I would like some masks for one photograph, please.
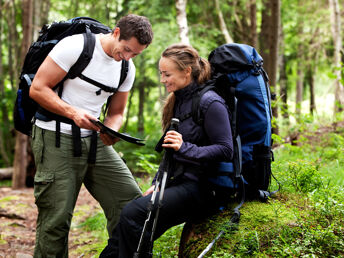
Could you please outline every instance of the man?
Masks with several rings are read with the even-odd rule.
[[[38,212],[36,235],[35,257],[68,257],[68,235],[73,212],[82,183],[100,204],[104,211],[107,221],[107,228],[110,236],[118,220],[121,209],[129,201],[140,196],[141,192],[129,170],[111,145],[119,141],[101,133],[97,135],[101,140],[96,141],[96,153],[92,153],[92,131],[100,130],[89,120],[96,120],[100,115],[102,106],[111,94],[77,77],[65,81],[61,99],[52,88],[65,77],[71,66],[75,63],[83,49],[83,36],[79,34],[65,38],[59,42],[49,54],[38,70],[30,90],[30,97],[46,110],[67,118],[80,128],[81,155],[72,155],[76,144],[71,124],[61,122],[59,132],[56,132],[56,121],[49,121],[37,119],[33,128],[32,145],[37,168],[34,191]],[[120,19],[112,33],[106,34],[97,34],[94,52],[90,62],[81,74],[104,85],[117,88],[120,79],[122,59],[129,61],[128,73],[125,80],[117,92],[112,96],[104,123],[118,132],[122,123],[124,110],[127,102],[128,93],[132,86],[135,75],[135,67],[131,59],[142,52],[152,41],[153,34],[150,22],[145,17],[134,15],[129,15]],[[88,163],[88,156],[95,155],[96,159],[94,164]],[[59,134],[59,147],[54,146]]]

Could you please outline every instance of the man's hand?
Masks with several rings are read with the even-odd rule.
[[[73,114],[72,118],[74,122],[78,127],[91,130],[98,131],[100,130],[97,126],[93,124],[90,120],[98,120],[95,117],[87,113],[85,110],[77,108],[74,108]]]
[[[100,133],[100,137],[104,144],[109,146],[114,144],[118,142],[121,139],[116,137],[112,137],[109,135],[104,133]]]
[[[104,121],[104,125],[105,125],[113,130],[118,131],[119,131],[123,121],[123,115],[127,101],[128,96],[128,92],[116,92],[111,98],[111,102],[110,102],[108,110],[107,115]],[[119,141],[120,140],[119,138],[115,138],[101,133],[100,136],[101,139],[105,145],[112,145]]]

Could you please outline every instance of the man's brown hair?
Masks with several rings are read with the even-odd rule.
[[[130,38],[135,37],[141,45],[148,45],[152,42],[153,36],[152,26],[151,25],[147,17],[131,14],[128,15],[123,17],[118,21],[118,22],[116,26],[120,29],[120,35],[119,40],[129,40]]]

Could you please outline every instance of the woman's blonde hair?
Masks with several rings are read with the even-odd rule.
[[[210,79],[211,74],[211,70],[209,62],[205,59],[200,57],[197,51],[192,46],[184,44],[173,44],[164,50],[161,56],[165,58],[168,58],[174,62],[179,70],[183,71],[189,67],[191,67],[191,79],[196,82],[200,85],[204,83]],[[166,99],[162,114],[162,125],[164,130],[168,127],[172,118],[173,114],[173,110],[175,102],[175,96],[173,92],[168,95]]]

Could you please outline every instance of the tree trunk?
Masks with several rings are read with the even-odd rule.
[[[15,2],[14,0],[10,0],[8,3],[8,12],[6,18],[7,18],[8,28],[8,54],[9,76],[10,82],[12,89],[15,89],[15,83],[16,83],[15,79],[18,78],[19,71],[18,67],[18,63],[17,61],[19,57],[18,54],[18,48],[16,42],[17,42],[19,37],[16,28],[16,19]]]
[[[33,26],[32,22],[33,12],[33,0],[22,0],[22,4],[23,18],[22,22],[23,30],[23,36],[21,48],[20,57],[21,62],[20,68],[24,62],[24,58],[32,42],[32,36]]]
[[[338,0],[329,0],[329,4],[331,13],[331,24],[332,34],[334,45],[334,64],[335,68],[336,68],[334,72],[336,76],[335,85],[335,97],[334,110],[334,114],[343,111],[344,107],[344,88],[341,82],[341,72],[339,68],[341,67],[340,62],[340,52],[342,48],[341,30],[341,26],[340,11]]]
[[[261,53],[264,60],[264,66],[269,76],[270,80],[271,89],[271,93],[275,95],[276,93],[277,78],[278,58],[279,43],[280,13],[280,0],[264,0],[264,6],[262,16],[262,24],[260,37],[260,41]],[[272,109],[273,115],[275,119],[278,117],[278,111],[277,106],[273,106]],[[273,132],[278,135],[278,127],[274,127]]]
[[[179,29],[179,36],[182,43],[186,44],[190,44],[190,42],[188,36],[188,27],[186,11],[187,0],[176,0],[177,18],[177,22]]]
[[[50,8],[51,5],[50,0],[42,0],[41,13],[41,26],[48,23],[49,19],[48,19]]]
[[[48,23],[48,19],[50,7],[50,0],[34,0],[33,5],[33,26],[32,37],[33,41],[37,40],[40,30],[43,25]],[[70,16],[73,17],[75,16]]]
[[[138,117],[138,132],[142,134],[144,133],[144,109],[145,93],[146,77],[144,76],[143,80],[140,84],[139,82],[139,100]]]
[[[304,52],[305,50],[304,42],[302,40],[298,43],[297,60],[297,78],[296,85],[295,112],[296,118],[299,122],[301,113],[303,97],[304,77],[304,71],[305,67],[304,62],[305,56],[306,56]],[[303,35],[303,22],[299,20],[299,25],[298,34],[299,36]]]
[[[131,108],[132,106],[132,100],[134,93],[134,89],[132,88],[130,92],[130,97],[129,95],[128,103],[126,109],[127,109],[125,122],[122,128],[122,131],[126,131],[129,121]]]
[[[309,86],[310,98],[310,112],[313,117],[315,110],[316,112],[315,94],[315,79],[314,79],[316,71],[316,66],[310,65],[308,69],[308,73],[307,78]]]
[[[33,6],[34,4],[33,11],[33,36],[32,38],[34,41],[38,39],[39,33],[40,30],[43,25],[48,23],[48,18],[50,6],[50,0],[34,0]],[[75,16],[70,16],[73,17]]]
[[[304,68],[302,64],[303,60],[300,58],[302,58],[301,54],[298,58],[297,73],[296,92],[296,104],[295,111],[297,120],[299,121],[301,113],[301,109],[303,97],[303,84],[304,74],[303,70]],[[301,50],[300,51],[301,53]]]
[[[10,158],[6,150],[7,150],[6,145],[6,134],[5,134],[3,129],[0,126],[0,151],[1,157],[6,166],[10,166],[11,164]]]
[[[271,32],[270,39],[270,52],[269,69],[270,83],[273,87],[273,93],[276,93],[277,80],[278,60],[279,41],[280,15],[280,0],[271,0],[271,29],[270,34]],[[274,108],[273,106],[273,115],[276,119],[278,116],[278,110],[276,105]],[[277,133],[277,131],[274,132]]]
[[[225,21],[223,17],[223,14],[220,8],[219,0],[215,0],[215,4],[217,13],[219,20],[220,28],[225,39],[225,42],[228,43],[232,43],[234,42],[228,31]]]
[[[24,188],[25,186],[26,177],[27,163],[27,151],[28,137],[25,135],[17,131],[16,141],[15,148],[15,154],[13,168],[14,168],[12,182],[12,188],[15,189]]]
[[[28,158],[27,152],[28,146],[28,137],[17,131],[15,148],[14,167],[12,186],[13,189],[16,189],[25,187],[26,176],[27,172]],[[21,49],[21,64],[23,61],[26,53],[32,41],[32,24],[33,0],[23,0],[22,5],[23,21],[22,19],[23,25],[23,39]]]
[[[33,6],[34,4],[33,13],[33,39],[35,40],[38,38],[40,29],[42,25],[42,21],[41,20],[42,16],[42,12],[41,8],[42,4],[43,1],[41,0],[34,0]]]
[[[250,40],[249,44],[255,48],[259,47],[258,46],[258,40],[257,29],[257,25],[256,4],[256,0],[250,0],[249,4],[250,14]]]
[[[288,120],[289,122],[289,114],[287,101],[288,101],[287,87],[288,83],[288,78],[286,68],[287,70],[286,65],[287,63],[286,56],[283,54],[281,58],[280,71],[280,80],[279,78],[280,84],[280,96],[282,101],[281,108],[281,113],[284,119]]]
[[[268,41],[270,33],[270,24],[269,24],[271,8],[270,7],[270,2],[267,0],[263,0],[264,7],[262,11],[262,15],[261,30],[259,36],[259,46],[260,51],[259,51],[264,61],[264,67],[270,77],[269,64],[269,57],[270,51]]]
[[[0,153],[3,160],[6,166],[10,166],[10,158],[6,150],[9,150],[11,144],[9,132],[10,124],[9,120],[8,115],[7,105],[3,104],[1,105],[2,119],[2,123],[0,126]],[[2,100],[6,99],[5,93],[4,80],[3,62],[3,58],[2,51],[0,51],[0,99]],[[1,0],[0,5],[0,36],[3,35],[3,11],[5,7]],[[0,46],[4,45],[3,44],[1,36],[0,37]],[[5,144],[8,142],[10,144]]]

